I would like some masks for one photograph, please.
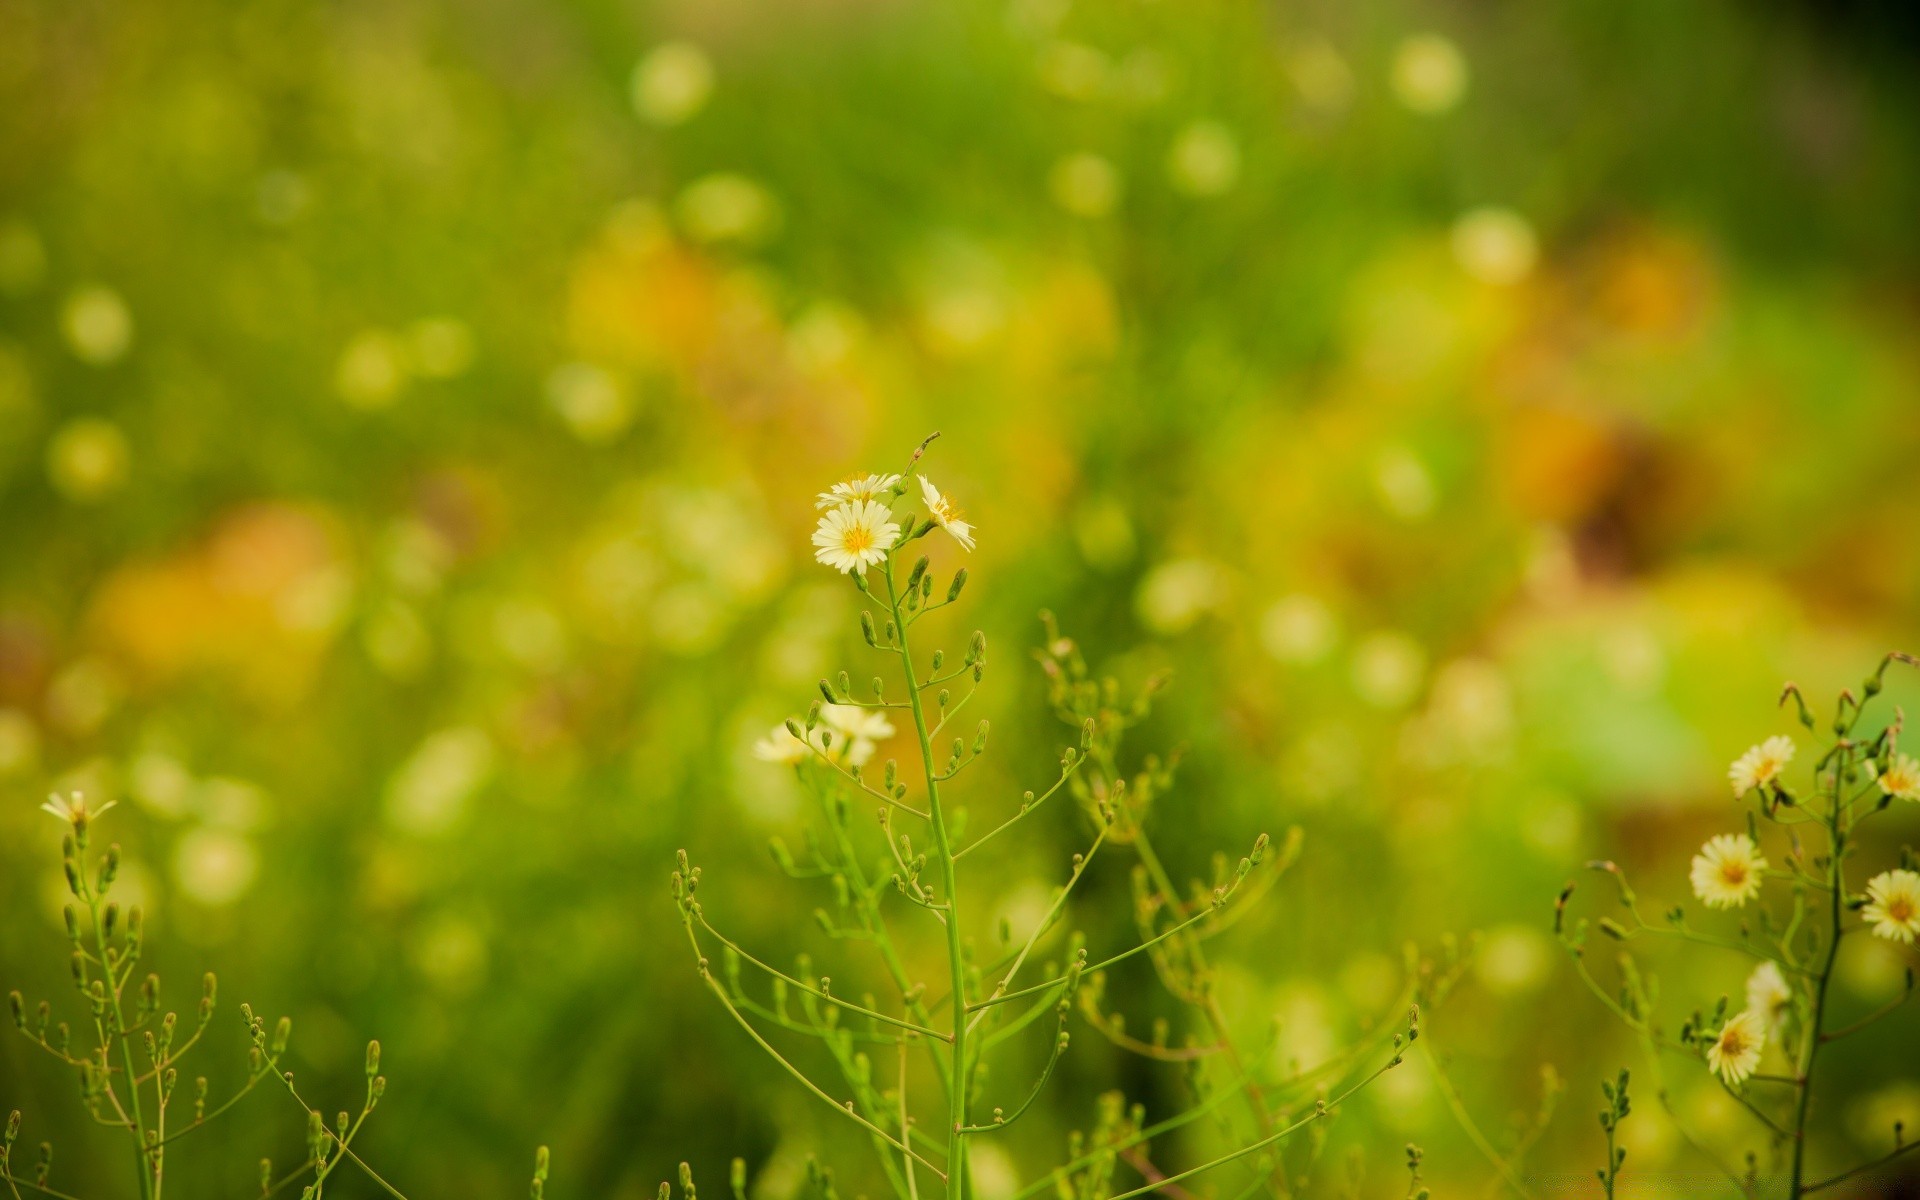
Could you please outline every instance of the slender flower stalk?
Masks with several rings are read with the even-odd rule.
[[[683,851],[671,884],[700,976],[732,1018],[781,1072],[859,1132],[896,1200],[920,1200],[937,1185],[944,1200],[969,1200],[976,1195],[974,1139],[990,1138],[1046,1106],[1079,1016],[1114,1045],[1163,1063],[1198,1062],[1198,1030],[1227,1051],[1227,1094],[1244,1100],[1256,1123],[1237,1150],[1179,1170],[1163,1169],[1148,1157],[1149,1128],[1109,1104],[1089,1139],[1112,1150],[1072,1157],[1044,1178],[1085,1197],[1141,1195],[1259,1153],[1267,1193],[1288,1194],[1287,1140],[1330,1115],[1338,1101],[1394,1065],[1417,1032],[1412,1016],[1388,1046],[1383,1032],[1316,1069],[1313,1084],[1347,1088],[1308,1115],[1283,1123],[1268,1106],[1261,1078],[1271,1050],[1243,1053],[1213,995],[1203,940],[1225,930],[1279,870],[1257,872],[1272,854],[1265,834],[1207,885],[1181,886],[1147,840],[1145,824],[1154,800],[1172,785],[1174,763],[1150,758],[1139,775],[1124,777],[1116,766],[1121,735],[1145,715],[1158,679],[1126,707],[1115,684],[1088,678],[1076,650],[1049,622],[1043,662],[1054,708],[1075,737],[1058,755],[1058,775],[1004,812],[984,803],[993,824],[963,838],[955,783],[988,749],[987,721],[956,737],[957,722],[986,675],[987,639],[975,631],[959,652],[922,652],[921,622],[958,602],[968,580],[963,568],[937,589],[930,557],[906,558],[909,546],[938,531],[969,552],[978,542],[954,500],[917,473],[925,442],[898,473],[863,473],[818,495],[824,514],[813,536],[817,561],[846,575],[870,606],[860,617],[861,638],[891,672],[856,694],[849,670],[820,681],[817,701],[754,746],[754,757],[790,769],[819,808],[821,827],[798,856],[776,840],[774,857],[792,879],[830,883],[835,901],[815,918],[837,943],[870,947],[897,996],[884,1002],[824,975],[803,955],[790,970],[776,967],[715,927],[704,910],[702,872]],[[1088,836],[1049,901],[1020,934],[1003,924],[998,958],[980,951],[980,884],[1004,889],[985,860],[1035,827],[1024,820],[1056,796],[1072,796]],[[1138,939],[1095,960],[1070,927],[1079,885],[1105,858],[1103,847],[1134,846],[1150,893],[1138,897]],[[1126,1036],[1103,1009],[1106,970],[1142,955],[1199,1024],[1186,1049]],[[997,1054],[1036,1027],[1051,1031],[1036,1077],[1005,1082]],[[839,1078],[812,1075],[778,1038],[816,1040]],[[915,1058],[929,1064],[939,1098],[915,1095]],[[882,757],[898,731],[912,746],[908,767]],[[1109,1176],[1121,1163],[1141,1174],[1144,1187],[1116,1187]],[[1275,1081],[1273,1095],[1298,1099],[1303,1082]],[[897,1082],[883,1093],[874,1081],[879,1064]],[[1212,1110],[1215,1092],[1207,1086],[1192,1113]],[[1297,830],[1279,855],[1283,868],[1297,851]],[[1152,1128],[1164,1131],[1194,1118],[1183,1115]],[[937,960],[932,981],[913,975]],[[938,1132],[917,1115],[938,1112]]]
[[[1694,925],[1683,908],[1672,908],[1663,922],[1649,922],[1618,864],[1594,863],[1618,888],[1621,917],[1569,918],[1570,882],[1555,907],[1555,929],[1574,959],[1577,975],[1605,1006],[1640,1035],[1658,1079],[1663,1056],[1685,1056],[1706,1069],[1757,1124],[1772,1148],[1772,1173],[1756,1164],[1743,1173],[1717,1163],[1743,1195],[1784,1195],[1792,1200],[1827,1190],[1914,1148],[1896,1124],[1889,1153],[1823,1179],[1814,1178],[1808,1161],[1817,1096],[1825,1092],[1825,1047],[1867,1033],[1913,993],[1913,971],[1902,994],[1873,1012],[1845,1024],[1835,1020],[1833,980],[1844,940],[1863,931],[1907,946],[1920,936],[1920,874],[1906,849],[1900,867],[1874,875],[1859,894],[1847,871],[1850,859],[1866,850],[1864,832],[1870,819],[1920,788],[1920,764],[1897,751],[1900,717],[1872,732],[1863,732],[1864,716],[1884,687],[1885,672],[1894,664],[1915,665],[1913,656],[1888,654],[1858,692],[1842,692],[1829,725],[1833,736],[1813,764],[1811,785],[1803,788],[1786,778],[1797,747],[1787,735],[1770,736],[1734,760],[1728,772],[1734,794],[1747,808],[1747,831],[1711,838],[1691,862],[1690,889],[1711,911],[1758,905],[1758,917],[1742,918],[1737,935]],[[1740,952],[1755,962],[1744,983],[1745,1008],[1731,1013],[1724,997],[1711,1014],[1696,1009],[1674,1038],[1664,1033],[1655,1012],[1656,983],[1631,953],[1620,953],[1618,987],[1604,987],[1588,964],[1588,937],[1595,930],[1627,946],[1652,937]],[[1781,696],[1811,735],[1819,724],[1798,689],[1789,684]],[[1788,1074],[1762,1073],[1763,1060],[1774,1044],[1791,1067]],[[1760,847],[1769,829],[1784,852],[1782,868],[1773,868]],[[1686,1124],[1668,1107],[1684,1135]]]

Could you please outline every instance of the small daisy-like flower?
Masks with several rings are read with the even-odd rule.
[[[831,747],[833,754],[857,769],[863,766],[872,758],[877,742],[893,735],[895,728],[882,712],[855,705],[823,704],[820,717],[835,733]]]
[[[1707,1049],[1709,1068],[1729,1085],[1741,1084],[1757,1069],[1767,1039],[1763,1020],[1751,1011],[1742,1011],[1729,1018]]]
[[[1729,782],[1736,797],[1745,796],[1748,792],[1776,781],[1794,756],[1795,747],[1791,739],[1783,735],[1776,735],[1751,748],[1731,764],[1728,771]]]
[[[1871,925],[1876,936],[1911,945],[1920,934],[1920,872],[1900,869],[1884,872],[1872,878],[1867,885],[1868,903],[1862,908],[1862,915]]]
[[[853,502],[832,510],[822,517],[812,537],[816,560],[843,573],[862,571],[882,561],[899,536],[900,526],[892,521],[887,507],[869,500]]]
[[[82,828],[91,820],[95,819],[117,805],[117,801],[110,801],[96,808],[90,807],[83,794],[76,791],[66,796],[50,795],[47,801],[41,805],[40,809],[77,828]]]
[[[1721,908],[1741,906],[1758,894],[1763,872],[1768,864],[1751,838],[1740,834],[1724,834],[1710,839],[1692,860],[1690,879],[1695,894],[1710,907]]]
[[[755,743],[752,750],[754,757],[763,761],[789,765],[794,765],[804,761],[813,755],[807,743],[794,735],[784,724],[772,729],[768,735]]]
[[[1911,756],[1895,754],[1891,759],[1887,767],[1877,775],[1876,782],[1883,793],[1892,797],[1920,802],[1920,760]]]
[[[817,494],[816,508],[823,509],[865,501],[881,501],[901,479],[898,474],[870,474],[863,477],[853,477],[833,485],[829,491]]]
[[[942,493],[923,475],[919,475],[923,500],[933,519],[952,536],[964,549],[971,551],[975,546],[971,523],[962,519],[962,514],[951,498]]]
[[[1793,993],[1777,964],[1770,960],[1758,965],[1750,975],[1746,986],[1747,1010],[1757,1015],[1767,1030],[1777,1030],[1790,1010],[1793,998]]]

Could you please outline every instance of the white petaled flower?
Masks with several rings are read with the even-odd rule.
[[[1757,788],[1776,782],[1794,755],[1795,747],[1791,739],[1783,735],[1776,735],[1751,748],[1731,764],[1728,771],[1728,779],[1736,797],[1740,797]]]
[[[971,524],[962,519],[962,513],[952,500],[931,483],[926,476],[920,474],[923,501],[934,520],[968,551],[974,550],[975,544]]]
[[[753,753],[756,758],[765,761],[789,765],[797,764],[811,757],[812,752],[807,743],[796,736],[783,724],[770,731],[768,735],[755,743]]]
[[[828,512],[821,518],[812,538],[816,560],[843,573],[862,571],[883,561],[899,536],[900,526],[892,521],[887,507],[872,501],[855,501]]]
[[[1861,911],[1876,936],[1910,945],[1920,936],[1920,873],[1911,870],[1900,869],[1883,872],[1872,878],[1867,885],[1868,902]]]
[[[1891,759],[1887,767],[1876,776],[1876,782],[1883,793],[1892,797],[1920,802],[1920,760],[1911,756],[1895,754]]]
[[[1757,1068],[1767,1039],[1763,1020],[1751,1011],[1742,1011],[1729,1018],[1707,1049],[1708,1063],[1713,1072],[1729,1085],[1742,1084]]]
[[[66,796],[50,795],[47,801],[38,807],[66,823],[81,827],[117,805],[117,801],[110,801],[96,808],[90,807],[83,794],[77,790]]]
[[[870,474],[863,477],[853,477],[833,485],[829,491],[817,494],[816,507],[822,509],[863,501],[881,501],[901,479],[898,474]]]
[[[1741,906],[1758,894],[1763,872],[1768,864],[1751,838],[1741,834],[1723,834],[1710,839],[1692,860],[1690,877],[1694,893],[1710,907],[1721,908]]]
[[[835,733],[830,749],[833,755],[855,768],[863,767],[871,758],[879,741],[892,736],[896,730],[884,713],[857,705],[823,704],[820,718]]]
[[[1778,1030],[1791,1008],[1794,993],[1776,963],[1768,960],[1758,965],[1750,975],[1746,986],[1747,1010],[1758,1015],[1768,1030]]]

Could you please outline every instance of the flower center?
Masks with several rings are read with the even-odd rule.
[[[1730,1056],[1738,1056],[1746,1050],[1745,1040],[1738,1030],[1729,1030],[1723,1033],[1721,1040],[1721,1049],[1724,1054]]]
[[[1903,924],[1911,922],[1916,914],[1916,906],[1912,897],[1900,896],[1891,899],[1886,907],[1887,915],[1893,922]]]
[[[843,547],[847,552],[856,553],[870,549],[873,544],[873,532],[862,525],[848,528],[843,536]]]
[[[1748,871],[1745,864],[1734,862],[1722,863],[1721,872],[1723,882],[1729,886],[1737,887],[1745,884],[1748,878]]]

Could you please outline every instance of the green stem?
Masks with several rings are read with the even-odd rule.
[[[1852,755],[1844,742],[1833,765],[1834,779],[1831,810],[1828,815],[1830,846],[1827,887],[1829,918],[1829,936],[1822,965],[1817,975],[1811,1020],[1797,1074],[1801,1082],[1792,1130],[1793,1144],[1789,1200],[1797,1200],[1804,1195],[1805,1150],[1813,1090],[1813,1071],[1823,1039],[1827,997],[1842,934],[1844,891],[1842,858],[1845,847],[1845,832],[1842,828],[1842,792]]]
[[[101,1031],[104,1046],[117,1038],[127,1079],[131,1112],[128,1116],[131,1123],[139,1175],[140,1193],[144,1200],[153,1200],[158,1164],[157,1152],[150,1172],[148,1149],[145,1144],[145,1131],[134,1059],[130,1041],[122,1031],[124,1027],[119,988],[108,965],[108,942],[100,906],[100,897],[87,882],[85,865],[82,861],[78,869],[82,898],[88,906],[95,937],[112,1016],[110,1022]],[[111,1088],[110,1076],[105,1084]]]
[[[949,1107],[946,1192],[949,1200],[965,1200],[967,1183],[963,1129],[968,1118],[968,1094],[971,1070],[968,1058],[968,1015],[965,1000],[965,964],[958,903],[956,863],[941,803],[931,738],[894,577],[892,555],[883,563],[889,606],[897,632],[895,646],[901,662],[922,759],[934,856],[939,869],[947,908],[946,935],[952,996],[952,1069],[949,1075]]]

